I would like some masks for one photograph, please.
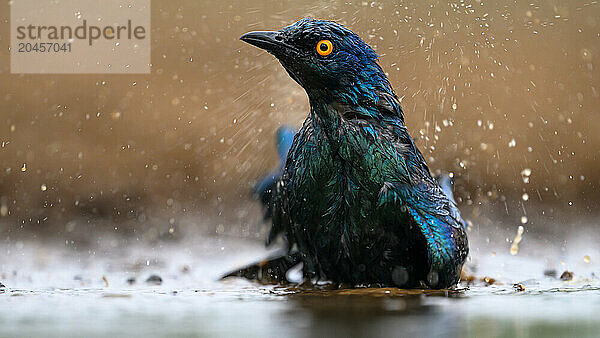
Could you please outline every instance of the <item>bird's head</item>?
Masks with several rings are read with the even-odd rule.
[[[378,63],[378,54],[358,36],[350,30],[335,22],[305,18],[278,31],[257,31],[248,33],[242,36],[241,40],[265,50],[276,57],[294,80],[304,87],[311,98],[316,95],[334,100],[355,100],[364,92],[383,89],[392,91],[387,78]]]

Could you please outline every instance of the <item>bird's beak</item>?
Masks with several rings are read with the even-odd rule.
[[[243,41],[272,53],[284,52],[288,51],[292,49],[289,45],[285,44],[280,32],[274,31],[255,31],[244,34],[240,39]]]

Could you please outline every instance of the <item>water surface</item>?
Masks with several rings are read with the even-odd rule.
[[[310,288],[264,285],[237,279],[218,281],[217,277],[228,269],[265,254],[260,243],[224,237],[206,237],[155,245],[137,244],[121,247],[118,239],[99,240],[93,249],[74,249],[54,243],[19,241],[0,247],[5,258],[0,266],[0,277],[7,288],[0,296],[0,335],[14,337],[44,336],[57,337],[104,336],[257,336],[442,336],[446,337],[533,336],[595,336],[600,329],[600,321],[596,315],[600,309],[600,280],[594,272],[594,262],[585,263],[577,251],[565,255],[556,267],[572,268],[575,274],[572,282],[544,276],[543,272],[548,266],[547,259],[492,251],[469,262],[468,270],[475,270],[476,280],[468,287],[463,282],[458,290],[448,292],[389,289],[356,289],[332,290],[326,285]],[[148,284],[144,281],[153,273],[164,279],[161,285]],[[514,283],[521,283],[525,290],[517,292]],[[486,277],[496,280],[491,285],[481,280]],[[136,278],[136,283],[129,285],[128,278]]]

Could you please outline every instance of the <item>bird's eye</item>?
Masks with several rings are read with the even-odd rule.
[[[332,53],[333,49],[333,46],[330,40],[322,40],[317,43],[316,49],[319,55],[324,56],[326,56]]]

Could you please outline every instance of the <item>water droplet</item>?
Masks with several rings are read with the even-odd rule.
[[[518,245],[522,239],[522,235],[524,231],[524,230],[523,226],[519,226],[518,229],[517,234],[514,239],[510,249],[510,254],[514,256],[515,255],[518,253],[519,249]]]

